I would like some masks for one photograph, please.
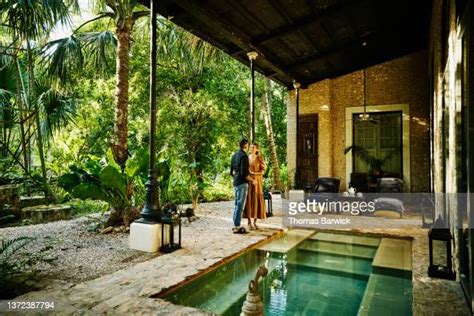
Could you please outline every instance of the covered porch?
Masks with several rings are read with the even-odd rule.
[[[366,175],[368,191],[374,176],[401,178],[404,192],[469,193],[474,179],[468,163],[471,153],[469,144],[472,134],[468,118],[473,112],[469,107],[472,102],[472,89],[468,89],[472,79],[472,3],[468,1],[394,1],[382,3],[375,1],[244,1],[168,1],[157,3],[158,12],[180,26],[219,48],[251,68],[251,78],[254,70],[289,88],[287,127],[287,157],[289,174],[294,187],[301,188],[311,185],[320,177],[331,177],[340,179],[339,191],[346,191],[352,185],[354,174]],[[453,265],[461,273],[458,277],[470,307],[473,280],[469,268],[472,262],[470,214],[469,203],[466,209],[461,210],[447,199],[433,209],[434,216],[448,226],[453,237],[452,246],[461,246],[458,253],[452,251]],[[377,170],[363,161],[354,151],[356,146],[361,147],[375,159],[382,161]],[[249,113],[250,139],[254,134],[254,104],[252,92]]]
[[[382,165],[384,175],[403,179],[405,192],[428,192],[430,187],[429,156],[422,154],[430,151],[429,69],[427,64],[429,39],[429,25],[432,1],[393,1],[381,4],[375,1],[301,1],[293,2],[279,1],[238,2],[230,1],[161,1],[156,5],[160,14],[224,51],[246,65],[250,64],[248,53],[255,52],[251,67],[266,77],[285,86],[290,90],[287,109],[287,151],[288,173],[295,188],[303,188],[314,184],[318,177],[333,177],[341,179],[340,192],[349,190],[352,174],[365,174],[367,191],[375,186],[374,170],[350,151],[345,155],[345,149],[354,146],[363,147],[376,159],[393,156]],[[249,126],[254,126],[254,110],[251,105]],[[360,122],[359,115],[372,113],[372,120],[368,116]]]

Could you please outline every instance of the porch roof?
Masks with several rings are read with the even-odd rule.
[[[244,64],[249,65],[247,52],[254,51],[260,53],[255,63],[256,70],[291,89],[293,79],[305,85],[328,78],[335,77],[427,48],[429,24],[432,4],[432,0],[269,0],[159,0],[158,5],[158,12],[180,26],[219,48]]]

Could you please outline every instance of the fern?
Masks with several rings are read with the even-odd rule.
[[[8,240],[2,240],[0,244],[0,282],[20,272],[25,266],[25,260],[21,260],[22,255],[20,251],[36,239],[29,237],[20,237]]]
[[[38,262],[35,255],[30,254],[23,250],[36,239],[35,238],[27,237],[19,237],[8,240],[1,240],[0,245],[0,286],[1,292],[6,291],[11,288],[14,283],[17,283],[22,280],[21,275],[26,276],[31,272],[31,268]],[[3,296],[9,293],[1,293],[0,297]]]

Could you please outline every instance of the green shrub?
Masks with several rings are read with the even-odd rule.
[[[73,199],[65,203],[72,207],[73,213],[75,215],[84,215],[96,213],[102,213],[108,210],[110,205],[106,202],[99,200],[86,199],[86,200],[77,199]]]
[[[5,239],[0,240],[0,299],[5,299],[15,297],[25,290],[25,282],[33,276],[37,270],[36,268],[38,263],[51,261],[52,260],[47,258],[49,251],[52,247],[48,245],[39,250],[34,252],[28,251],[27,246],[33,243],[37,239],[29,237],[19,237],[14,239],[4,240]]]
[[[206,202],[225,201],[232,200],[234,195],[233,190],[231,186],[226,186],[217,184],[217,185],[210,186],[205,189],[203,193],[203,201]]]

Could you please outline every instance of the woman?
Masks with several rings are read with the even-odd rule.
[[[266,169],[266,165],[263,158],[259,152],[259,148],[258,144],[253,143],[250,147],[249,164],[249,172],[252,179],[256,180],[254,185],[250,185],[249,188],[246,206],[243,216],[248,219],[248,225],[250,229],[258,229],[257,224],[256,226],[257,219],[266,219],[266,214],[264,201],[263,194],[263,175]]]

